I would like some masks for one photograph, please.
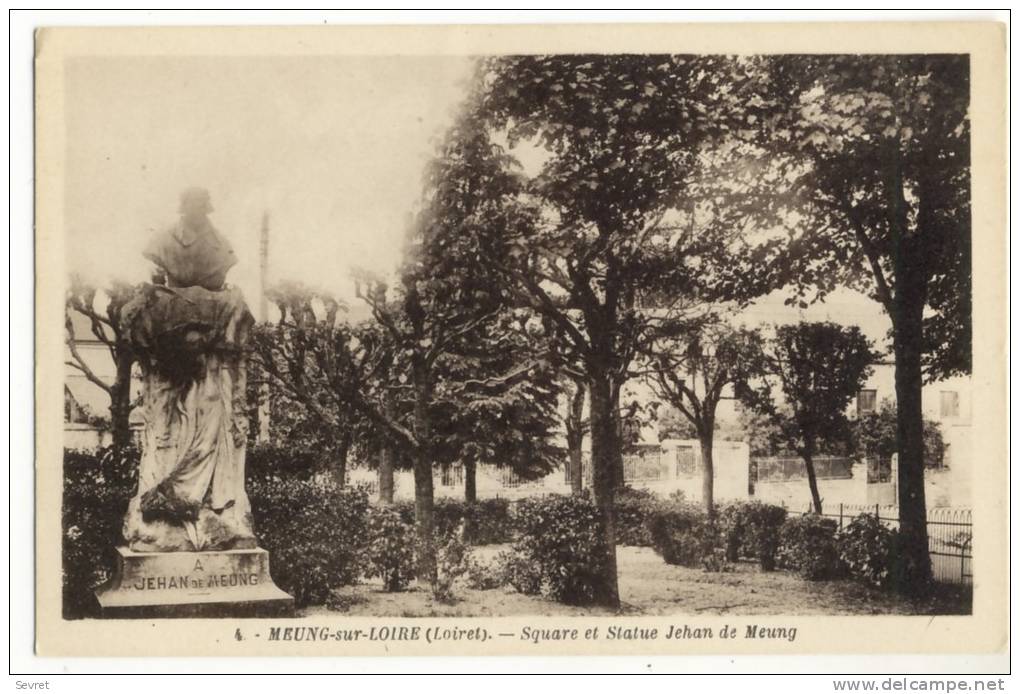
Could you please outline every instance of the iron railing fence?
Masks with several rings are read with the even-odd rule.
[[[936,507],[927,510],[927,531],[933,576],[937,582],[971,585],[973,580],[972,569],[972,510],[968,508]],[[899,527],[898,506],[846,504],[841,503],[827,508],[823,506],[823,516],[837,519],[840,530],[861,514],[872,515],[888,527],[895,529]]]

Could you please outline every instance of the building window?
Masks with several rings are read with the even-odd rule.
[[[863,415],[875,412],[876,408],[877,391],[873,389],[859,391],[857,399],[857,409],[858,415]]]
[[[940,417],[947,418],[959,417],[959,393],[955,391],[942,391],[940,394]]]

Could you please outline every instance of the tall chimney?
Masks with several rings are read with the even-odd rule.
[[[260,284],[259,307],[259,320],[263,322],[268,320],[267,284],[268,280],[269,223],[269,214],[267,210],[263,215],[260,233],[259,256],[259,280]]]
[[[262,322],[268,321],[268,306],[267,293],[268,271],[269,229],[269,212],[265,211],[262,218],[259,247],[259,292],[258,319]],[[264,382],[259,386],[258,429],[257,441],[265,443],[269,441],[270,435],[270,395],[268,382]]]

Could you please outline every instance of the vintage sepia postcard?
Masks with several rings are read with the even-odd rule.
[[[772,24],[686,25],[42,28],[36,35],[37,653],[47,656],[663,655],[1001,653],[1008,649],[1005,27],[993,23]]]

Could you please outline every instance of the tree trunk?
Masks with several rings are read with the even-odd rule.
[[[335,451],[335,456],[331,468],[333,477],[338,486],[343,487],[346,483],[346,475],[348,459],[352,436],[349,432],[344,434]]]
[[[378,471],[379,501],[384,504],[392,504],[394,497],[394,484],[395,452],[392,444],[387,443],[381,451],[379,460]]]
[[[116,359],[116,376],[111,388],[111,402],[110,409],[112,442],[114,447],[118,449],[126,448],[132,444],[132,433],[130,427],[131,399],[131,374],[133,359],[128,356],[118,355]]]
[[[630,449],[629,438],[625,443],[624,434],[624,419],[621,415],[620,408],[620,389],[618,384],[613,383],[610,392],[610,400],[613,406],[611,414],[616,434],[616,443],[611,452],[612,458],[613,484],[617,490],[624,488],[626,484],[623,454],[625,446]]]
[[[575,495],[580,495],[584,489],[583,468],[584,412],[584,405],[586,397],[586,388],[583,382],[574,380],[574,391],[570,399],[566,422],[566,438],[568,450],[568,462],[570,477],[571,492]]]
[[[593,476],[592,485],[596,504],[600,512],[603,535],[606,542],[606,554],[602,569],[601,582],[596,599],[598,604],[613,608],[619,608],[615,532],[616,462],[621,458],[616,415],[618,403],[614,401],[612,387],[607,375],[592,376],[590,383],[590,429],[592,445],[591,458]]]
[[[466,460],[463,462],[465,491],[465,501],[468,503],[473,503],[477,501],[476,475],[477,467],[475,460]]]
[[[808,482],[812,500],[812,505],[815,513],[820,514],[823,512],[821,499],[817,483],[816,473],[813,464],[813,457],[811,449],[805,449],[802,453],[802,457],[805,463],[806,467]]]
[[[714,493],[714,472],[713,449],[713,432],[710,427],[707,432],[699,432],[699,441],[701,450],[702,472],[702,499],[707,514],[711,519],[715,516]]]
[[[437,578],[437,572],[434,530],[434,496],[432,466],[430,451],[431,425],[428,409],[430,398],[430,390],[426,372],[422,366],[416,365],[414,369],[415,391],[414,418],[414,426],[418,447],[414,454],[413,468],[415,485],[415,520],[418,543],[417,577],[419,581],[434,585]]]
[[[897,301],[898,315],[894,319],[895,378],[897,403],[898,491],[902,571],[900,578],[900,589],[910,594],[916,594],[929,588],[932,576],[927,533],[927,515],[925,494],[921,351],[923,302],[915,302],[915,306],[905,301]]]
[[[392,440],[386,439],[380,454],[378,469],[379,501],[388,505],[393,503],[395,487],[394,473],[397,453],[396,445]],[[387,392],[383,405],[385,414],[390,419],[396,419],[396,410],[392,393]]]
[[[570,482],[572,494],[579,495],[583,493],[583,456],[582,441],[579,437],[576,441],[568,438],[568,448],[570,472]]]

